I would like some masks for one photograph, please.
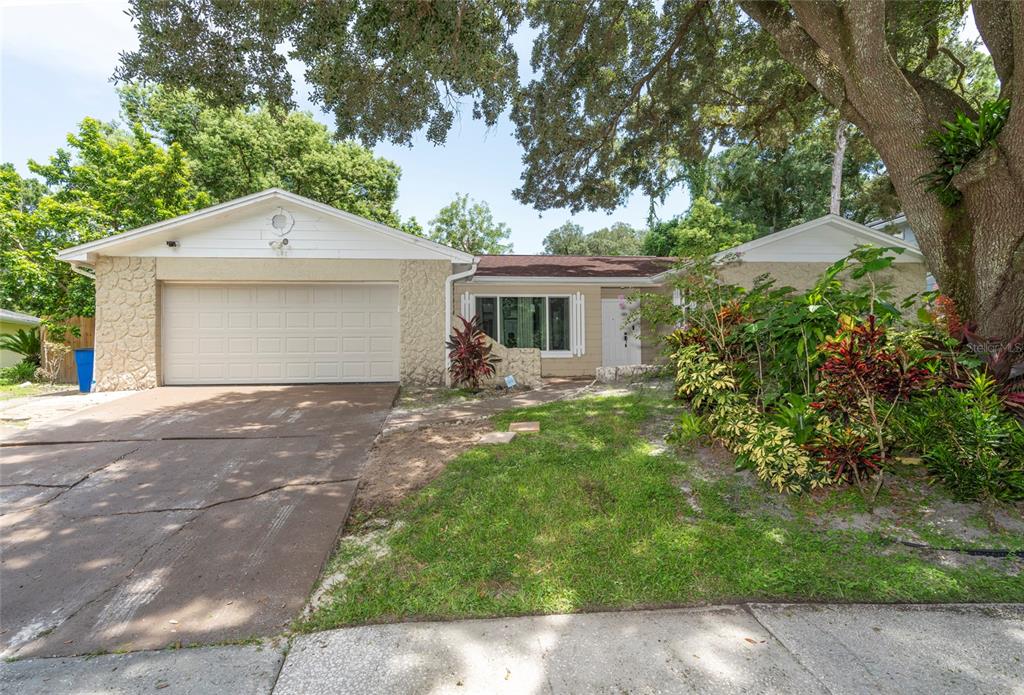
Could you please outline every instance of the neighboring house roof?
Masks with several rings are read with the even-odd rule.
[[[211,222],[233,219],[240,213],[244,214],[246,208],[277,204],[306,210],[310,213],[339,221],[363,233],[368,232],[418,249],[417,255],[432,258],[449,259],[454,263],[472,263],[475,256],[338,209],[278,188],[273,188],[180,216],[67,249],[58,254],[59,259],[77,265],[91,265],[98,255],[134,255],[140,244],[151,243],[161,244],[163,240],[177,240],[171,232],[188,234],[192,231],[208,231]],[[252,253],[240,254],[253,257]],[[229,253],[216,254],[225,256]]]
[[[866,223],[866,226],[878,230],[882,230],[890,226],[898,226],[906,223],[907,221],[905,214],[901,213],[893,217],[882,219],[873,220]]]
[[[830,214],[794,227],[761,237],[721,252],[715,256],[720,259],[737,253],[742,261],[755,262],[833,262],[846,255],[858,244],[872,244],[878,246],[903,248],[904,252],[896,257],[896,262],[923,262],[923,255],[916,244],[835,215]]]
[[[39,325],[42,322],[40,318],[19,312],[4,309],[0,309],[0,321],[31,326]]]
[[[479,258],[474,280],[502,279],[535,281],[542,280],[558,281],[591,279],[605,281],[648,279],[670,268],[676,259],[650,256],[571,256],[549,255],[484,255]]]

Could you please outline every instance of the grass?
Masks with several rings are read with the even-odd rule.
[[[43,394],[68,390],[74,388],[72,385],[64,384],[31,383],[27,385],[17,384],[0,384],[0,401],[7,400],[20,397],[42,395]]]
[[[821,530],[809,517],[858,504],[850,492],[837,492],[838,500],[810,502],[805,499],[789,505],[790,514],[779,516],[757,502],[764,490],[740,483],[737,475],[710,482],[694,474],[692,462],[670,450],[659,452],[644,437],[645,422],[671,414],[677,406],[664,397],[648,394],[567,401],[505,413],[493,419],[498,430],[514,420],[539,420],[542,433],[518,437],[510,444],[472,449],[454,460],[437,480],[391,512],[391,519],[404,521],[389,537],[390,552],[379,558],[348,546],[333,561],[345,565],[349,580],[332,590],[332,600],[297,628],[311,630],[364,622],[564,612],[744,600],[814,600],[912,602],[1024,600],[1024,575],[1014,577],[988,565],[949,567],[927,561],[923,555],[891,543],[876,532]],[[679,485],[685,480],[701,511],[696,512]]]

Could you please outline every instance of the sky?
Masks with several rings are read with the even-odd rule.
[[[110,80],[120,52],[137,47],[136,37],[122,0],[0,0],[0,161],[13,163],[22,174],[27,174],[28,159],[47,160],[86,115],[107,121],[117,117],[118,105],[114,84]],[[444,146],[437,147],[418,136],[411,147],[382,144],[374,148],[375,153],[396,162],[402,170],[397,207],[402,218],[414,216],[424,225],[459,192],[489,203],[496,220],[510,225],[514,253],[538,253],[547,232],[571,219],[590,231],[621,221],[640,227],[648,223],[649,199],[638,193],[614,212],[585,212],[572,215],[566,210],[548,210],[542,214],[514,199],[511,192],[519,183],[522,153],[507,116],[491,129],[467,116],[456,122]],[[686,211],[689,198],[681,187],[654,211],[663,219]],[[333,119],[308,102],[304,86],[297,86],[296,102],[330,127]],[[520,40],[517,45],[528,46],[528,40]]]

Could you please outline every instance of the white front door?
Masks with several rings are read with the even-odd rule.
[[[636,365],[641,364],[641,347],[637,323],[628,321],[629,315],[636,306],[631,304],[624,304],[618,299],[602,299],[602,306],[603,366],[613,366]]]
[[[162,317],[162,360],[163,382],[170,385],[205,384],[249,384],[399,381],[399,317],[397,284],[279,284],[168,284],[163,287],[161,307]]]

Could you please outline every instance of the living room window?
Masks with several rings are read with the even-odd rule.
[[[482,330],[490,337],[506,347],[517,348],[537,348],[546,353],[561,353],[570,354],[570,296],[546,295],[542,296],[476,296],[475,301],[475,313],[479,317]]]

